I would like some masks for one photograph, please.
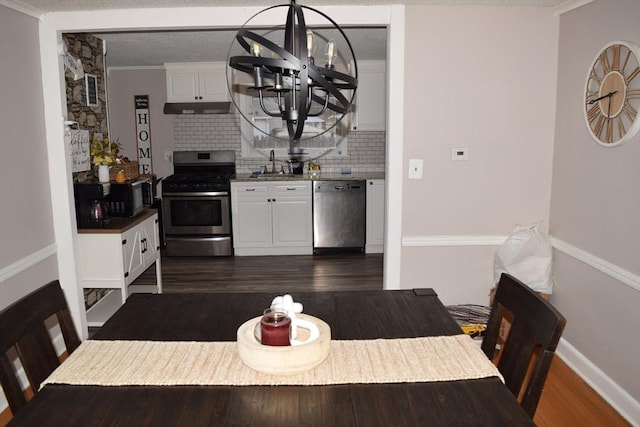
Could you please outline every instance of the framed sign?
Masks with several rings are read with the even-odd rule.
[[[86,100],[87,106],[98,106],[98,91],[97,76],[89,74],[85,74],[85,84]]]
[[[152,174],[152,157],[150,133],[149,95],[134,95],[135,109],[136,134],[139,168],[139,174]]]

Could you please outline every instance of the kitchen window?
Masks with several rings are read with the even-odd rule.
[[[241,119],[242,157],[261,157],[268,154],[273,149],[277,157],[287,157],[289,152],[289,144],[286,124],[281,118],[268,116],[261,108],[259,97],[243,94],[239,96],[243,115],[252,121],[253,125],[246,120]],[[309,158],[315,158],[326,155],[333,157],[340,157],[347,156],[347,136],[350,125],[351,114],[346,115],[332,130],[320,135],[326,128],[332,126],[338,116],[335,112],[327,111],[320,116],[308,118],[305,123],[303,138],[300,142],[300,146]],[[265,98],[264,103],[269,111],[275,111],[278,107],[274,99]]]

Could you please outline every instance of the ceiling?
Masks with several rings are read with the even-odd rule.
[[[234,6],[238,7],[247,6],[272,6],[276,4],[289,3],[285,0],[138,0],[134,1],[128,0],[15,0],[16,3],[20,3],[43,12],[52,12],[86,10],[148,8],[215,6]],[[314,7],[326,5],[375,5],[388,4],[461,5],[482,5],[555,7],[570,2],[567,0],[301,0],[298,4]]]
[[[94,34],[107,42],[107,55],[106,62],[108,67],[144,67],[161,66],[166,62],[197,62],[226,61],[229,48],[236,31],[222,30],[202,31],[147,32]],[[14,0],[14,2],[43,13],[88,10],[214,6],[228,6],[239,7],[243,6],[264,7],[288,2],[284,0],[138,0],[134,2],[130,0]],[[483,5],[549,7],[557,7],[573,0],[345,0],[304,0],[297,3],[307,6],[314,7],[326,5],[366,5],[389,4],[457,5]],[[382,28],[362,28],[354,29],[344,28],[358,60],[386,59],[386,30]]]

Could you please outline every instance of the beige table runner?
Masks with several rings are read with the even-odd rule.
[[[393,383],[443,381],[483,378],[493,376],[502,378],[496,368],[468,335],[454,336],[390,339],[332,341],[329,356],[322,364],[307,372],[290,375],[270,375],[255,371],[244,364],[238,355],[235,342],[172,342],[150,341],[86,341],[42,384],[53,383],[111,386],[136,385],[319,385],[358,383]]]

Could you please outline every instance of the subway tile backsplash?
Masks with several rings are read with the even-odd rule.
[[[236,150],[236,168],[238,173],[249,173],[268,163],[268,158],[243,158],[242,153],[240,130],[240,124],[241,116],[237,114],[216,114],[212,115],[175,115],[173,125],[175,150]],[[348,136],[348,156],[323,156],[318,159],[322,171],[331,172],[340,172],[343,167],[349,167],[353,173],[360,172],[385,172],[385,132],[373,132],[353,131]],[[277,159],[281,162],[285,159]]]

